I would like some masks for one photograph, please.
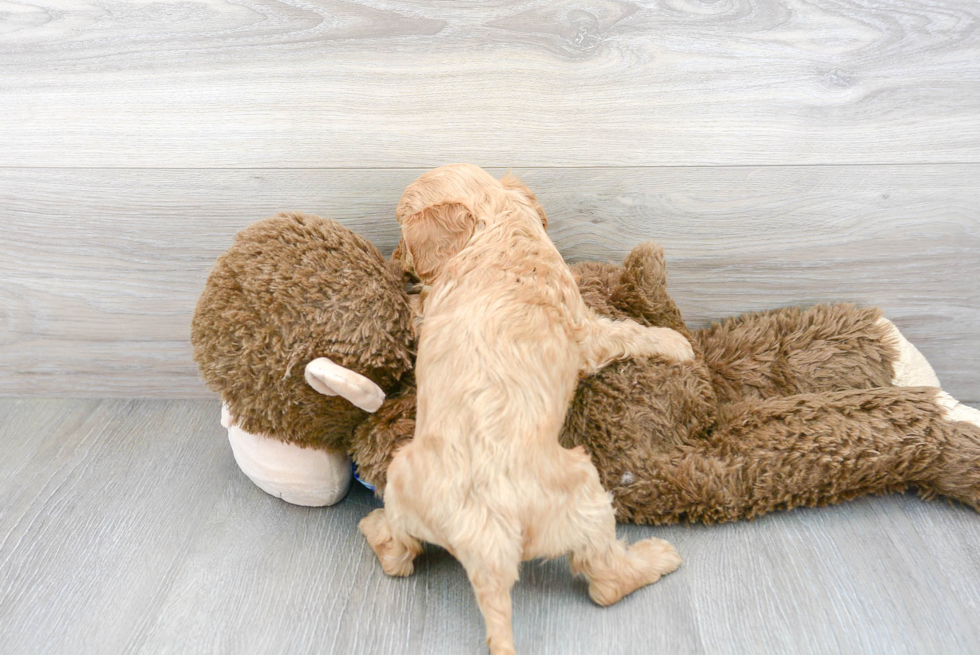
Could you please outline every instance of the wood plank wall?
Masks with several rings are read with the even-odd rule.
[[[980,399],[980,5],[952,0],[831,0],[485,1],[454,3],[399,0],[191,0],[148,2],[26,0],[0,4],[0,395],[205,397],[189,354],[190,315],[211,264],[239,228],[279,210],[298,209],[340,219],[390,253],[397,234],[392,209],[404,186],[424,169],[453,161],[471,161],[500,172],[513,168],[539,194],[552,220],[552,236],[569,260],[618,260],[642,239],[658,239],[667,249],[672,291],[689,321],[698,324],[745,311],[834,300],[880,305],[934,364],[947,390],[966,402]]]

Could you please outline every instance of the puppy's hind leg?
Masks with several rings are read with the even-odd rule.
[[[521,554],[519,543],[509,543],[490,534],[481,534],[479,543],[473,542],[466,545],[454,545],[453,553],[465,568],[485,622],[487,639],[491,655],[514,655],[511,590],[518,577]]]
[[[420,542],[409,535],[394,528],[385,514],[385,509],[377,509],[372,512],[359,523],[359,529],[367,539],[369,544],[374,551],[386,574],[393,576],[404,577],[412,574],[414,570],[414,560],[422,550]]]
[[[589,594],[593,601],[602,606],[610,605],[643,586],[656,582],[663,576],[677,569],[683,561],[671,544],[661,539],[649,538],[627,546],[614,538],[603,543],[588,544],[572,552],[571,563],[573,572],[583,574],[589,582]]]
[[[642,357],[658,355],[677,361],[685,361],[693,359],[694,353],[690,342],[681,333],[669,328],[645,327],[631,320],[617,321],[598,316],[590,319],[581,342],[584,352],[585,365],[583,367],[587,374],[591,374],[612,362],[630,357]]]
[[[568,468],[578,486],[565,510],[548,523],[546,531],[542,532],[534,554],[551,556],[570,551],[570,561],[573,572],[583,574],[589,582],[589,595],[599,605],[610,605],[643,586],[657,581],[680,566],[681,559],[669,542],[655,538],[649,538],[627,546],[616,537],[615,517],[610,496],[601,486],[598,473],[585,452],[578,448],[567,450]]]

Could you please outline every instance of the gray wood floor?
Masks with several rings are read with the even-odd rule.
[[[420,559],[417,573],[409,579],[386,578],[355,526],[377,503],[366,490],[356,489],[336,507],[317,509],[293,507],[260,492],[238,471],[217,422],[218,404],[210,400],[0,400],[0,653],[416,653],[484,653],[481,618],[462,568],[444,551],[430,548]],[[899,495],[860,499],[841,506],[774,514],[756,521],[717,526],[619,527],[629,540],[655,535],[673,541],[686,560],[680,571],[604,610],[589,602],[583,580],[572,578],[564,561],[525,564],[514,595],[516,635],[521,652],[565,654],[708,653],[980,653],[980,516],[964,507]]]

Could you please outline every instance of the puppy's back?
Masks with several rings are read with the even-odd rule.
[[[443,279],[427,299],[416,368],[419,389],[418,426],[453,433],[498,447],[503,439],[556,438],[577,380],[579,356],[573,316],[577,290],[572,275],[542,228],[531,230],[519,225],[505,226],[475,236],[470,246],[447,264]]]

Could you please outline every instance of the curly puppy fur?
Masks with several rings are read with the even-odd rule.
[[[409,574],[421,539],[445,547],[464,565],[485,619],[491,654],[513,653],[510,594],[521,560],[571,554],[572,569],[587,576],[591,598],[604,606],[674,570],[681,561],[669,544],[653,538],[628,547],[616,539],[614,511],[593,464],[580,448],[563,449],[557,439],[580,375],[587,375],[616,359],[657,354],[676,360],[694,358],[688,341],[674,330],[600,318],[585,306],[569,268],[545,233],[541,211],[511,178],[505,186],[474,165],[452,165],[429,171],[408,187],[398,207],[406,260],[431,291],[425,306],[416,365],[417,409],[415,437],[394,456],[389,467],[384,509],[373,511],[360,526],[387,574]]]
[[[342,366],[361,372],[389,393],[413,366],[415,341],[411,323],[412,315],[401,279],[371,243],[334,221],[297,213],[286,213],[258,222],[241,231],[228,251],[217,260],[196,308],[191,333],[194,356],[209,387],[221,396],[240,427],[248,432],[286,439],[299,445],[345,451],[350,449],[353,429],[369,415],[342,398],[320,395],[304,381],[304,365],[318,357],[327,357]]]

